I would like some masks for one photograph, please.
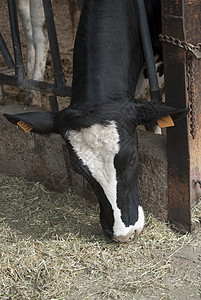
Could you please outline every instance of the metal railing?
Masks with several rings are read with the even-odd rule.
[[[53,95],[49,98],[52,111],[53,110],[57,110],[58,106],[56,96],[66,97],[67,96],[71,96],[71,87],[66,85],[65,80],[64,74],[62,68],[61,60],[55,25],[51,0],[43,0],[43,3],[48,34],[51,54],[53,63],[54,81],[53,83],[43,81],[39,81],[27,78],[24,65],[22,58],[21,46],[20,39],[18,21],[15,3],[15,1],[11,0],[7,0],[9,13],[14,56],[14,61],[0,32],[0,51],[3,57],[6,64],[9,69],[14,68],[15,70],[15,75],[13,76],[5,74],[0,71],[0,85],[6,84],[7,85],[18,87],[23,89],[36,90],[43,92],[49,93]],[[83,0],[78,0],[78,6],[80,10],[82,7]]]

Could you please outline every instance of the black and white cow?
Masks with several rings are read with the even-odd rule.
[[[40,134],[59,133],[64,139],[68,146],[72,165],[77,172],[82,174],[89,182],[98,198],[100,206],[100,217],[102,228],[107,235],[117,241],[126,242],[131,240],[142,231],[144,224],[144,213],[138,199],[138,145],[136,127],[140,124],[146,124],[168,115],[175,121],[181,116],[186,114],[186,110],[179,110],[161,105],[157,106],[147,103],[134,102],[133,98],[140,70],[143,65],[143,57],[139,29],[139,19],[137,5],[135,0],[85,0],[81,15],[74,48],[74,57],[72,94],[71,103],[69,107],[57,113],[44,112],[13,115],[5,115],[9,121],[15,124],[21,120],[33,127],[32,131]],[[146,0],[150,2],[148,14],[153,14],[155,9],[155,1]]]

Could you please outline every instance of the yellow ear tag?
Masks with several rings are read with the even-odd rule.
[[[158,124],[160,128],[163,128],[170,127],[174,126],[174,123],[171,117],[169,115],[167,116],[162,118],[158,120],[157,121]]]
[[[28,133],[29,132],[34,128],[33,126],[21,120],[16,124],[19,126],[26,132]]]

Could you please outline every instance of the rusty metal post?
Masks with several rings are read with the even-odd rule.
[[[201,60],[194,58],[191,60],[192,56],[190,52],[186,49],[179,46],[177,41],[175,46],[174,43],[163,41],[164,57],[165,87],[166,101],[167,105],[179,108],[190,107],[190,112],[188,117],[182,120],[173,128],[168,129],[167,135],[168,153],[168,178],[169,200],[169,221],[173,224],[181,231],[194,231],[194,226],[191,220],[191,211],[197,200],[201,190],[198,183],[201,179],[201,103],[200,99],[201,91]],[[162,0],[162,12],[163,34],[173,37],[185,42],[191,43],[196,46],[201,40],[201,0]],[[193,60],[195,66],[192,69],[191,61]]]

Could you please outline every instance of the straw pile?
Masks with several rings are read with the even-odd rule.
[[[146,295],[146,291],[164,291],[168,296],[168,289],[163,282],[169,273],[175,282],[179,276],[174,271],[171,257],[187,244],[192,243],[192,237],[188,235],[181,236],[172,231],[168,226],[157,221],[150,215],[146,215],[146,225],[142,234],[135,238],[134,242],[123,244],[114,243],[104,236],[99,223],[99,209],[97,204],[73,195],[70,190],[63,194],[58,194],[47,191],[40,183],[33,184],[25,180],[17,178],[11,178],[0,174],[0,299],[77,299],[151,299],[139,295]],[[165,296],[161,299],[170,299]]]

